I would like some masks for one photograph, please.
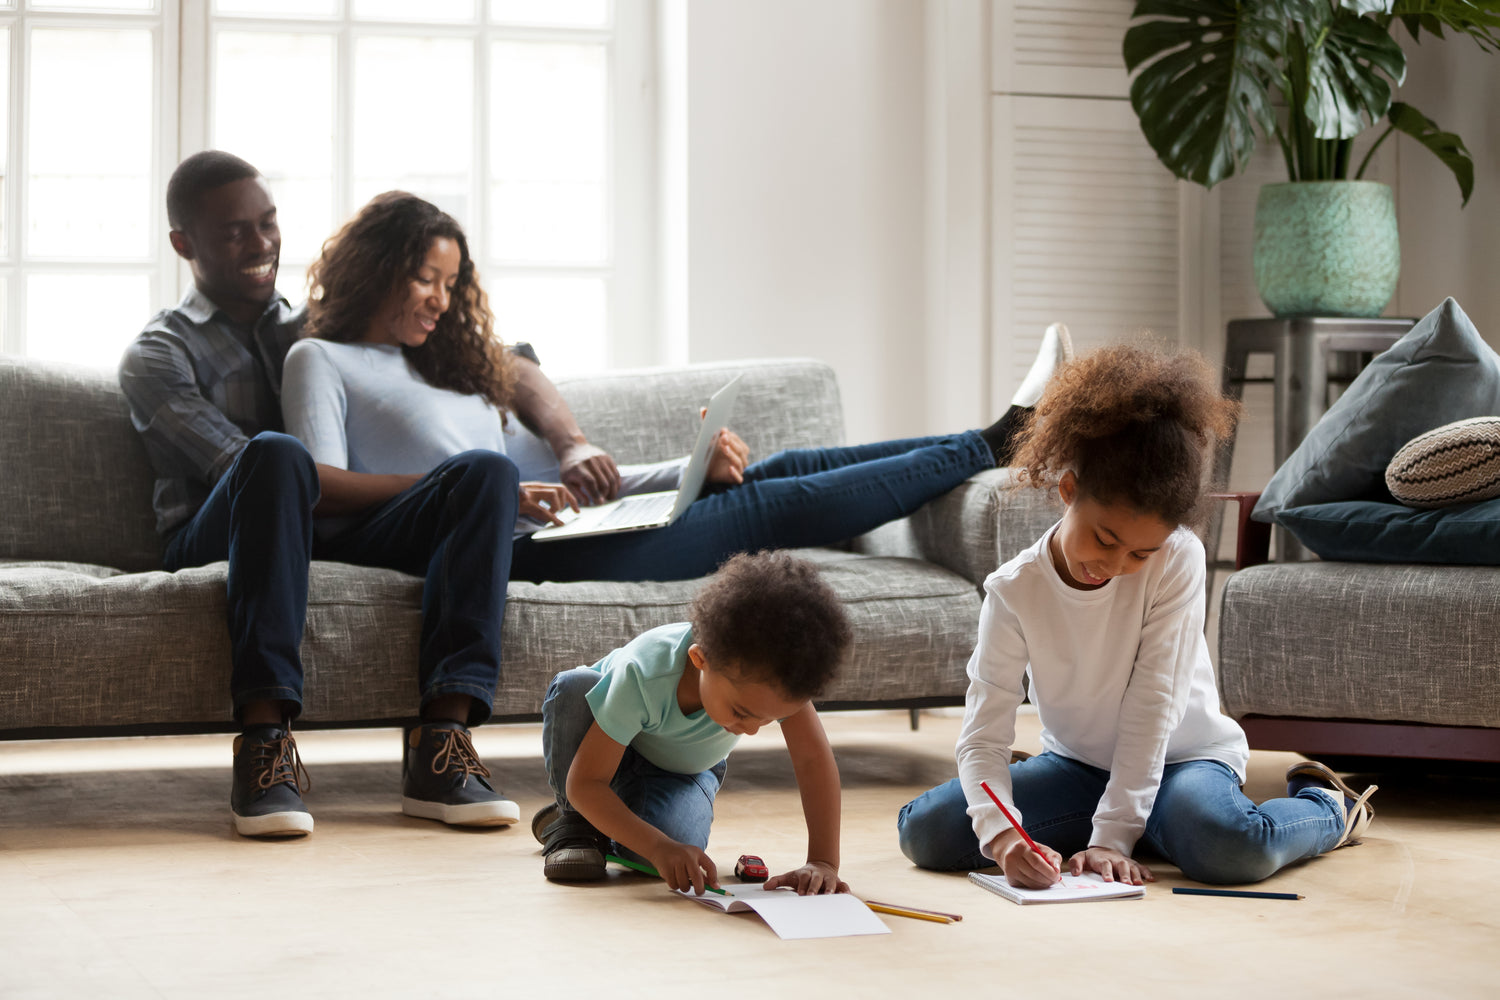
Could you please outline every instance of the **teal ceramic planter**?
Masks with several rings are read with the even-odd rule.
[[[1388,185],[1366,181],[1268,183],[1260,189],[1256,210],[1253,261],[1255,282],[1262,300],[1276,317],[1319,316],[1379,317],[1394,293],[1400,269],[1400,254],[1394,200]]]

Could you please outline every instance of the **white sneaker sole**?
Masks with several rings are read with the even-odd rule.
[[[503,799],[487,802],[452,805],[402,797],[402,813],[413,817],[433,820],[456,826],[509,826],[520,821],[520,808],[515,802]]]
[[[241,836],[250,837],[298,837],[312,834],[314,827],[313,817],[309,813],[301,811],[289,811],[255,816],[242,816],[238,814],[232,814],[235,831]]]

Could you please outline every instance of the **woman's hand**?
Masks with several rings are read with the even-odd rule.
[[[1045,889],[1059,881],[1062,859],[1059,853],[1045,845],[1037,844],[1045,857],[1040,856],[1013,830],[1009,830],[995,838],[986,853],[999,864],[1011,885],[1021,888],[1034,889]]]
[[[825,862],[810,861],[798,869],[768,879],[763,885],[766,890],[782,887],[792,887],[801,895],[840,893],[850,892],[849,886],[839,878],[837,868]]]
[[[534,482],[520,483],[519,498],[519,516],[541,522],[559,526],[565,523],[556,515],[565,507],[577,511],[579,505],[570,491],[565,485]]]
[[[620,490],[621,480],[617,465],[612,457],[602,449],[585,441],[577,441],[565,448],[558,456],[561,482],[572,491],[573,495],[589,506],[614,500]]]
[[[1090,847],[1070,857],[1069,868],[1072,875],[1079,875],[1090,872],[1100,875],[1106,882],[1117,881],[1139,886],[1146,882],[1155,882],[1154,876],[1147,867],[1111,848]]]
[[[736,434],[727,428],[719,429],[711,451],[706,476],[708,482],[724,484],[738,484],[743,482],[743,472],[749,463],[750,451],[747,444]],[[706,417],[707,407],[700,408],[700,419]]]

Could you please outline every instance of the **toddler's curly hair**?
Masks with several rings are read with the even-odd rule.
[[[711,663],[722,664],[752,680],[772,684],[791,700],[810,700],[820,695],[834,679],[852,643],[852,631],[840,602],[812,564],[779,551],[733,555],[697,593],[689,613],[695,639]]]
[[[1196,525],[1206,512],[1204,492],[1206,466],[1216,447],[1235,428],[1241,404],[1222,395],[1215,369],[1198,353],[1120,344],[1094,350],[1059,369],[1047,387],[1017,445],[1014,465],[1020,468],[1021,481],[1039,486],[1053,483],[1066,471],[1073,470],[1080,493],[1100,503],[1122,503],[1174,525]]]

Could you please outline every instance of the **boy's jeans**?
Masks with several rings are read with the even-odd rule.
[[[705,849],[713,817],[713,804],[727,768],[727,759],[696,775],[662,770],[628,746],[610,787],[633,813],[676,841]],[[561,814],[549,833],[550,837],[599,836],[590,823],[570,807],[566,798],[566,781],[569,768],[595,717],[585,697],[599,679],[599,674],[586,666],[559,673],[551,682],[542,708],[544,762]],[[604,845],[607,850],[649,864],[647,859],[621,845]]]
[[[1141,844],[1179,867],[1188,879],[1211,883],[1248,883],[1262,880],[1288,864],[1332,850],[1343,835],[1343,817],[1330,797],[1308,788],[1295,797],[1272,799],[1257,806],[1242,793],[1237,775],[1221,761],[1197,760],[1167,765]],[[1010,765],[1014,800],[1023,815],[1019,818],[1033,839],[1060,852],[1065,859],[1089,846],[1093,815],[1110,773],[1050,752]],[[897,821],[901,850],[918,866],[939,870],[965,870],[992,866],[995,862],[981,854],[958,778],[923,794],[901,809]]]

